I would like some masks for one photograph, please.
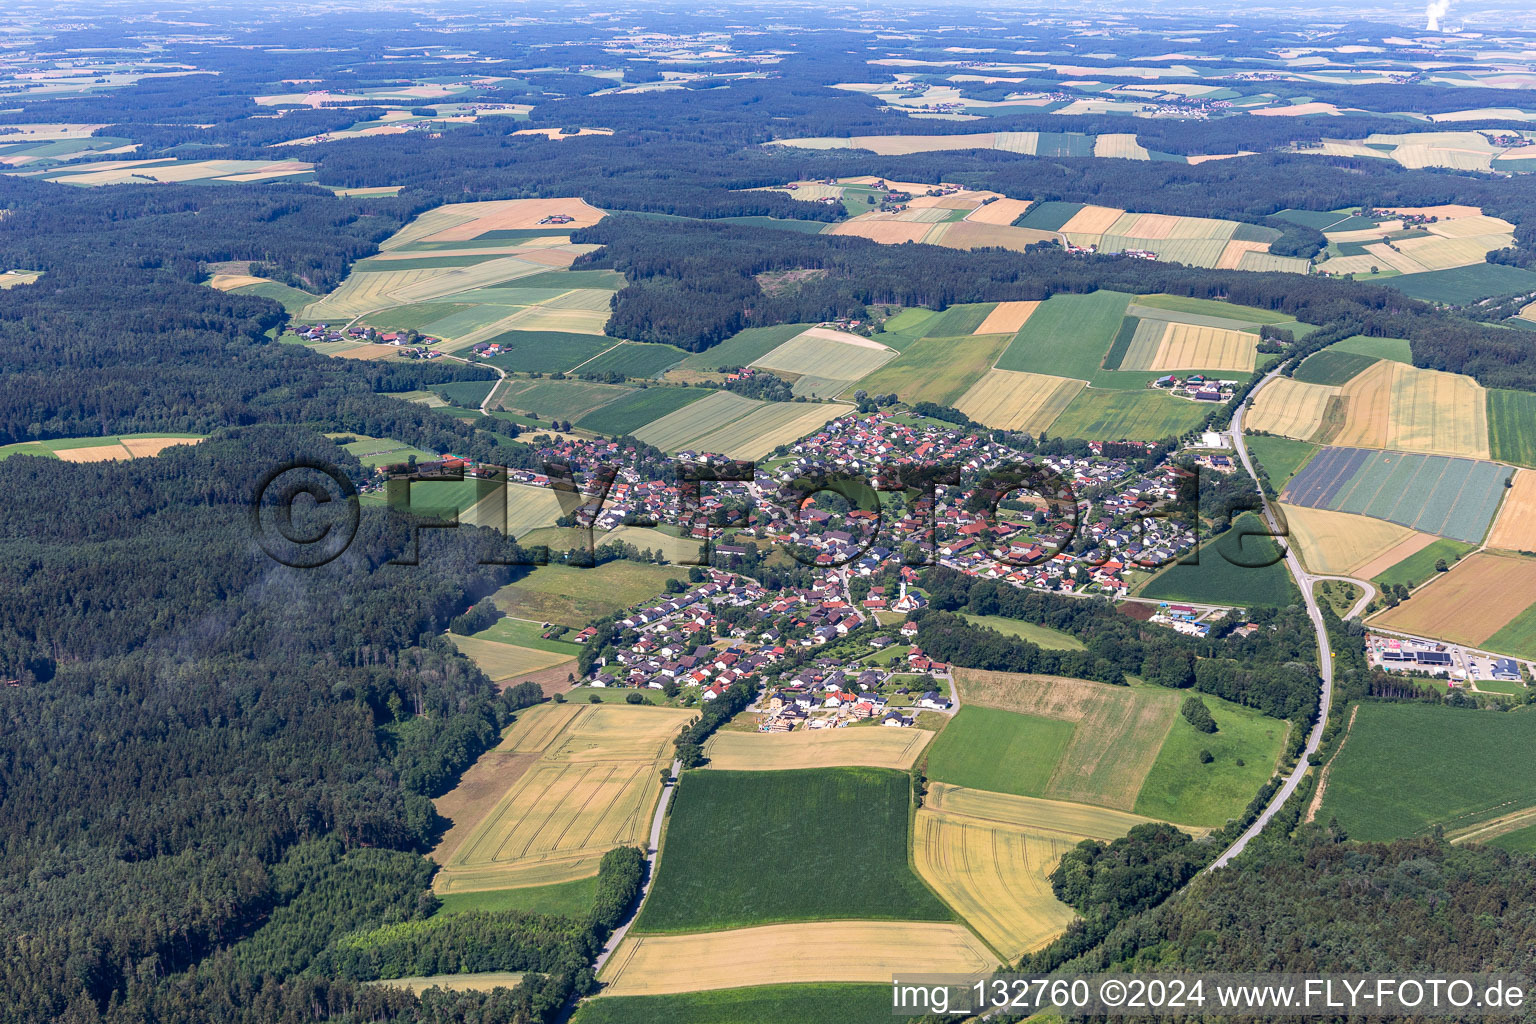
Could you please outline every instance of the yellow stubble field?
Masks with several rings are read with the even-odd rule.
[[[978,335],[1004,333],[1016,333],[1039,306],[1040,301],[1004,301],[998,303],[972,334]]]
[[[1254,400],[1247,417],[1247,425],[1253,429],[1303,440],[1309,440],[1320,428],[1329,400],[1338,394],[1339,388],[1322,385],[1305,383],[1286,377],[1278,377],[1265,386]]]
[[[1162,372],[1185,370],[1215,370],[1251,373],[1256,365],[1258,336],[1228,329],[1181,323],[1169,323],[1149,369]]]
[[[602,996],[649,995],[752,986],[770,982],[777,984],[833,982],[889,983],[894,974],[919,968],[930,973],[982,975],[998,965],[998,958],[972,932],[958,924],[902,922],[839,921],[772,925],[698,934],[627,936],[599,977],[605,984]]]
[[[1414,367],[1386,359],[1373,365],[1343,385],[1339,393],[1348,400],[1347,415],[1341,429],[1327,441],[1338,445],[1380,448],[1487,459],[1489,455],[1486,391],[1470,377]]]
[[[1436,539],[1400,525],[1361,515],[1281,504],[1289,530],[1291,543],[1295,545],[1308,569],[1315,573],[1338,575],[1355,575],[1364,566],[1370,566],[1389,552],[1406,549],[1408,545],[1417,543],[1416,551]]]
[[[476,891],[569,881],[593,874],[603,853],[617,846],[644,842],[660,787],[659,770],[671,761],[671,740],[695,714],[687,711],[641,706],[602,704],[521,717],[498,752],[538,753],[538,757],[479,821],[434,879],[434,888],[441,893]]]
[[[1019,430],[1037,434],[1049,427],[1084,387],[1084,382],[1075,379],[1018,371],[992,369],[977,381],[954,405],[975,421],[996,429]]]
[[[914,764],[935,733],[922,729],[846,728],[805,730],[786,733],[717,732],[705,746],[710,768],[729,770],[779,770],[850,766],[867,766],[906,770]]]
[[[1536,551],[1536,471],[1521,468],[1515,474],[1486,543],[1488,547],[1513,551]]]
[[[1536,601],[1536,559],[1485,552],[1475,552],[1416,592],[1409,600],[1378,614],[1370,619],[1372,625],[1479,646]]]

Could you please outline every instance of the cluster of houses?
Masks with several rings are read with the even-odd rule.
[[[1156,378],[1152,383],[1152,387],[1168,391],[1175,396],[1201,402],[1225,402],[1231,399],[1240,382],[1229,380],[1219,380],[1197,373],[1181,377],[1171,374]]]
[[[356,341],[393,346],[401,349],[400,356],[404,358],[434,359],[442,357],[444,353],[433,347],[441,343],[439,339],[417,336],[405,331],[380,332],[373,327],[351,327],[342,332],[322,322],[312,325],[298,325],[293,330],[300,338],[310,342],[325,342]]]

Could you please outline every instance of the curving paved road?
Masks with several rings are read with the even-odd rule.
[[[671,767],[672,781],[665,783],[654,814],[645,858],[649,866],[633,915],[614,930],[593,964],[592,971],[594,976],[598,975],[607,961],[616,950],[633,923],[638,917],[656,876],[660,856],[661,834],[667,809],[681,771],[680,760],[675,759]]]
[[[1295,791],[1308,768],[1308,758],[1318,749],[1331,704],[1333,683],[1333,656],[1320,610],[1313,595],[1313,583],[1319,578],[1305,572],[1293,547],[1287,544],[1285,562],[1300,591],[1316,634],[1319,655],[1318,662],[1321,679],[1320,700],[1317,718],[1297,763],[1269,803],[1247,830],[1205,870],[1212,871],[1224,866],[1244,850],[1247,844],[1261,831]],[[1242,431],[1242,421],[1247,405],[1244,401],[1234,413],[1231,424],[1232,442],[1244,468],[1256,482],[1258,478],[1247,450]],[[1271,530],[1278,532],[1278,524],[1268,498],[1261,493],[1264,516]],[[1278,371],[1270,371],[1250,393],[1250,398],[1278,376]]]

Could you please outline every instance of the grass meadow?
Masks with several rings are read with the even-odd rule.
[[[766,772],[690,771],[682,777],[668,820],[665,848],[655,883],[635,927],[644,932],[690,932],[792,921],[840,920],[951,920],[952,914],[912,871],[908,857],[911,812],[910,781],[906,773],[872,768],[833,768]]]
[[[539,566],[527,575],[498,591],[494,598],[495,604],[509,615],[539,622],[555,622],[579,628],[590,621],[661,594],[668,579],[686,579],[686,568],[660,566],[617,560],[594,568],[584,568],[562,565]]]
[[[1360,705],[1354,725],[1331,765],[1319,820],[1336,817],[1353,840],[1382,840],[1429,833],[1436,824],[1450,832],[1536,804],[1536,764],[1528,755],[1536,741],[1536,712],[1526,710],[1498,713],[1416,704],[1365,703]]]
[[[1279,492],[1310,458],[1319,450],[1317,446],[1306,442],[1278,436],[1247,436],[1245,442],[1251,456],[1266,472],[1274,489]]]
[[[1400,584],[1412,587],[1425,582],[1435,575],[1435,562],[1443,558],[1450,566],[1462,557],[1476,549],[1476,545],[1444,538],[1440,538],[1394,565],[1384,572],[1374,577],[1372,581],[1379,585],[1393,585]]]
[[[1181,716],[1175,719],[1133,807],[1136,814],[1183,824],[1218,827],[1239,814],[1274,771],[1288,723],[1208,695],[1201,695],[1219,727],[1213,735],[1199,732]],[[1200,751],[1207,750],[1214,756],[1210,764],[1200,762]]]
[[[1300,599],[1278,550],[1261,520],[1252,513],[1243,513],[1231,528],[1213,540],[1205,539],[1199,548],[1199,564],[1176,563],[1159,573],[1144,587],[1139,596],[1153,599],[1244,606],[1286,606]],[[1252,567],[1258,562],[1272,562],[1261,567]]]
[[[580,918],[593,909],[597,886],[597,876],[593,876],[564,883],[508,889],[442,894],[439,898],[441,905],[439,914],[452,914],[474,911],[500,912],[512,910],[540,914],[556,914]]]
[[[1049,783],[1072,738],[1075,726],[1067,721],[973,705],[964,705],[928,750],[927,775],[933,780],[963,787],[1025,796],[1044,797]]]
[[[1150,390],[1115,391],[1091,387],[1080,392],[1048,429],[1051,436],[1123,440],[1160,440],[1177,436],[1201,423],[1209,407]]]
[[[994,629],[1007,635],[1015,636],[1047,649],[1062,650],[1084,650],[1086,645],[1070,634],[1044,626],[996,615],[963,614],[963,618],[976,625]]]

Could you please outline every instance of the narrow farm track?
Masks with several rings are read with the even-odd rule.
[[[1312,591],[1316,579],[1305,571],[1293,547],[1287,545],[1285,562],[1299,589],[1315,630],[1319,656],[1318,665],[1321,682],[1318,714],[1297,763],[1268,804],[1244,833],[1205,870],[1212,871],[1224,867],[1245,849],[1249,842],[1262,830],[1296,790],[1309,767],[1309,758],[1318,748],[1331,705],[1333,684],[1333,656],[1322,615]],[[1257,485],[1258,479],[1243,437],[1242,422],[1247,405],[1246,400],[1235,410],[1231,423],[1232,442],[1244,468]],[[1260,490],[1264,517],[1271,529],[1278,534],[1278,521],[1268,496]],[[1278,377],[1278,370],[1271,370],[1250,393],[1250,400]]]
[[[648,868],[633,915],[626,921],[616,928],[595,960],[592,968],[593,976],[600,974],[604,966],[618,948],[633,923],[638,917],[655,879],[659,865],[661,834],[667,809],[682,769],[680,760],[674,760],[671,767],[672,781],[665,784],[654,813],[645,857]]]

